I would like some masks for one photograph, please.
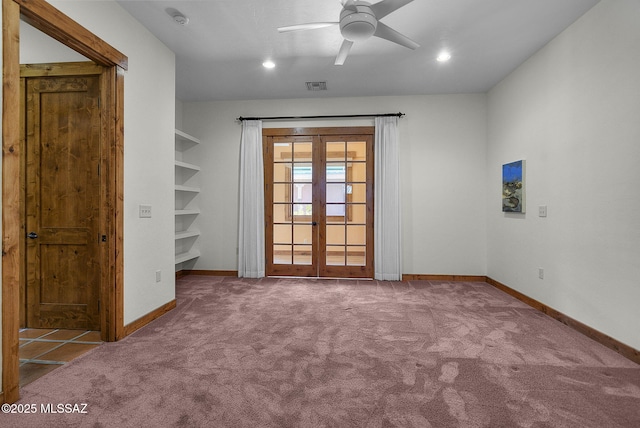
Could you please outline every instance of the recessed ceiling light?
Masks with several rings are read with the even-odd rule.
[[[262,63],[263,67],[268,68],[266,69],[271,69],[275,67],[276,65],[273,61],[269,60],[266,61]]]
[[[436,58],[437,61],[440,62],[446,62],[450,60],[451,58],[451,54],[447,51],[441,51]]]

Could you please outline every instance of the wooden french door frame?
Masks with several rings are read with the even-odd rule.
[[[319,276],[324,277],[364,278],[374,279],[374,232],[373,228],[374,192],[374,152],[373,148],[374,128],[368,128],[371,133],[362,133],[355,135],[342,134],[334,135],[321,135],[321,142],[323,167],[319,172],[320,192],[324,199],[320,205],[321,211],[325,212],[325,217],[318,223],[320,240],[319,256],[320,262]],[[329,187],[337,184],[331,182],[327,176],[329,170],[328,165],[345,165],[345,179],[344,184],[346,193],[344,202],[345,206],[344,212],[336,217],[328,215],[329,207]],[[330,249],[337,250],[340,255],[341,241],[332,247],[330,238],[331,234],[330,228],[344,229],[342,236],[344,247],[344,264],[328,263]],[[365,162],[348,159],[352,155],[349,149],[350,143],[356,143],[353,138],[365,143]],[[364,257],[364,264],[359,264],[360,254],[357,250],[364,248],[358,246],[356,242],[351,242],[351,230],[357,228],[364,228],[363,240],[365,252]],[[357,223],[352,221],[353,211],[356,206],[364,207],[365,211],[363,222]],[[364,186],[364,205],[355,204],[349,198],[358,192],[358,187]],[[343,155],[339,154],[340,158],[335,158],[335,154],[328,145],[336,145],[341,146],[342,141],[346,142]],[[357,180],[352,172],[356,165],[365,166],[363,177]],[[352,188],[351,194],[347,188]]]
[[[292,209],[285,212],[286,220],[291,222],[292,239],[295,234],[295,229],[301,227],[309,227],[311,231],[311,246],[303,244],[297,247],[310,249],[311,264],[298,264],[294,262],[296,258],[292,251],[292,264],[279,264],[273,263],[275,256],[273,241],[273,233],[265,232],[266,275],[271,276],[287,275],[303,277],[316,277],[319,271],[318,258],[311,256],[319,253],[319,242],[317,238],[320,220],[318,210],[314,210],[311,216],[302,218],[294,213],[294,204],[282,204]],[[274,136],[270,135],[263,138],[263,145],[265,156],[265,217],[267,228],[274,223],[273,195],[272,184],[268,177],[273,177],[274,172],[273,151],[273,145],[283,142],[295,142],[300,144],[311,143],[312,147],[308,161],[300,162],[302,164],[312,163],[312,159],[317,158],[320,146],[320,136]],[[319,202],[319,168],[313,168],[312,187],[312,200],[308,201],[313,206],[317,206]],[[287,171],[289,181],[293,181],[294,167]],[[287,227],[282,224],[277,227]],[[283,186],[281,183],[274,186]]]
[[[265,226],[266,230],[265,249],[267,275],[276,276],[302,276],[372,278],[374,273],[373,258],[373,170],[374,166],[373,149],[374,127],[336,127],[334,128],[263,128],[263,143],[265,158]],[[327,250],[330,246],[327,231],[327,172],[328,156],[325,147],[335,141],[347,141],[353,138],[366,142],[366,183],[356,184],[366,186],[365,211],[365,262],[363,266],[352,265],[347,262],[349,258],[348,252],[350,247],[345,234],[344,250],[345,263],[341,266],[328,264]],[[296,264],[295,259],[295,247],[305,247],[292,236],[292,264],[275,264],[274,242],[272,227],[277,223],[282,227],[274,218],[274,205],[272,187],[279,184],[273,184],[274,170],[274,143],[287,141],[312,144],[313,159],[320,160],[321,168],[312,167],[312,203],[313,207],[311,218],[303,218],[295,222],[292,213],[291,226],[295,236],[295,227],[312,224],[311,264]],[[358,225],[351,225],[346,217],[351,205],[345,200],[344,220],[345,233],[349,227]],[[349,162],[345,151],[343,164],[346,166]],[[344,185],[349,184],[352,180],[344,178]],[[292,158],[293,166],[297,162]],[[293,178],[285,181],[294,182]],[[301,160],[303,164],[308,162]],[[340,225],[328,225],[334,227]],[[331,247],[337,250],[341,248]]]
[[[0,394],[0,402],[16,402],[19,398],[19,324],[20,286],[24,281],[24,217],[23,204],[24,176],[22,166],[22,158],[24,151],[24,141],[20,133],[20,97],[19,30],[21,17],[26,22],[105,68],[101,85],[102,107],[104,118],[101,131],[105,145],[106,186],[103,198],[104,215],[100,223],[106,239],[100,258],[105,268],[101,275],[101,327],[104,340],[113,341],[124,336],[123,302],[123,256],[124,138],[123,118],[124,114],[124,72],[128,67],[127,57],[43,0],[2,0],[3,99],[2,104],[2,355],[2,390]]]

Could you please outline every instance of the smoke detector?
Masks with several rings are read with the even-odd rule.
[[[181,25],[187,25],[189,22],[189,18],[181,14],[178,14],[173,16],[174,21]]]
[[[174,21],[179,24],[184,26],[188,24],[189,22],[189,18],[187,17],[179,11],[175,9],[171,8],[169,8],[165,10],[168,15],[171,16]]]

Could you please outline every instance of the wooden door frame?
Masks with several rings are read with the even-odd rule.
[[[319,137],[369,135],[373,140],[375,133],[375,127],[367,126],[354,126],[352,127],[320,127],[298,128],[263,128],[262,136],[263,138],[263,149],[265,153],[265,159],[267,159],[266,153],[267,147],[274,137],[305,137],[312,138]],[[270,190],[267,187],[268,180],[267,175],[273,171],[265,167],[265,175],[264,179],[265,185],[265,226],[272,223],[273,219],[267,196]],[[270,248],[270,241],[265,232],[265,257],[268,257],[272,248]],[[373,274],[375,270],[373,263],[373,251],[367,253],[368,262],[372,267],[371,277],[373,278]],[[367,234],[367,241],[370,242],[370,248],[373,250],[373,230],[371,229]],[[367,163],[371,170],[371,175],[373,175],[373,151],[368,155],[372,158]],[[371,212],[366,214],[371,216],[371,220],[373,225],[373,201],[371,201]],[[319,181],[319,175],[317,169],[314,173],[314,182]],[[322,225],[318,224],[320,234],[325,233]],[[318,213],[314,213],[313,221],[318,221]],[[318,196],[318,192],[314,192],[314,204]],[[273,272],[274,275],[280,275],[282,272]],[[317,273],[322,275],[322,268]],[[266,263],[267,270],[270,263]],[[323,253],[321,249],[320,256],[321,258]]]
[[[102,110],[105,117],[102,128],[105,145],[105,163],[107,167],[102,227],[107,240],[103,260],[108,263],[102,273],[101,296],[101,321],[105,341],[114,341],[124,336],[123,302],[123,256],[124,138],[123,118],[124,114],[124,72],[128,67],[127,57],[43,0],[2,0],[3,99],[2,104],[2,350],[2,391],[0,395],[0,402],[16,402],[19,398],[19,324],[20,285],[24,280],[24,261],[21,250],[25,233],[21,200],[24,176],[21,172],[23,150],[20,132],[20,91],[19,30],[21,18],[29,24],[105,68],[101,90],[102,97]]]

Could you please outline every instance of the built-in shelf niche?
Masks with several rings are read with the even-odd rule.
[[[200,233],[193,225],[200,212],[197,203],[197,196],[200,192],[199,181],[199,174],[201,167],[193,163],[194,156],[190,156],[190,150],[202,142],[200,140],[182,131],[175,129],[175,221],[176,225],[175,240],[175,258],[176,270],[181,270],[183,263],[194,260],[201,255],[195,245]]]

